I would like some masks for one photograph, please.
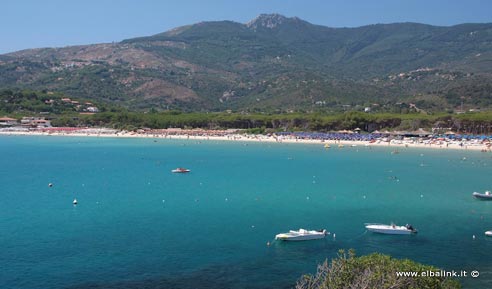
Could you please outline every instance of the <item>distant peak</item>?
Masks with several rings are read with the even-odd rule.
[[[286,22],[295,21],[299,21],[300,19],[296,17],[290,18],[284,16],[279,14],[261,14],[246,24],[247,27],[255,29],[262,27],[270,29],[273,29]]]

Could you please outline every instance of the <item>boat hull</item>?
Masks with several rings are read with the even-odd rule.
[[[486,236],[491,237],[492,237],[492,231],[486,231],[485,234]]]
[[[188,173],[191,171],[187,169],[185,170],[179,170],[176,169],[171,171],[173,173]]]
[[[401,235],[408,235],[412,234],[417,233],[417,231],[408,229],[406,227],[398,226],[393,227],[389,226],[367,225],[366,228],[369,231],[380,234]]]
[[[318,231],[309,231],[302,229],[298,231],[290,231],[289,233],[285,233],[277,234],[275,237],[276,240],[287,241],[303,241],[310,240],[323,239],[328,234],[326,230]]]
[[[492,195],[483,194],[475,192],[471,195],[477,199],[482,200],[492,200]]]
[[[325,235],[320,235],[298,236],[290,236],[286,234],[278,234],[275,238],[276,240],[289,241],[301,241],[312,240],[321,239],[325,238]]]

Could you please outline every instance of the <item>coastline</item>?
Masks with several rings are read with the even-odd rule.
[[[182,134],[154,134],[129,132],[103,133],[60,132],[54,132],[32,131],[27,132],[15,131],[0,131],[0,136],[57,136],[80,137],[128,138],[168,139],[189,140],[235,141],[248,142],[284,143],[293,144],[308,144],[328,146],[327,149],[339,149],[347,147],[389,147],[397,149],[402,148],[407,148],[457,150],[463,151],[469,150],[487,152],[491,152],[490,146],[474,141],[457,142],[437,141],[431,141],[423,142],[411,140],[377,140],[373,142],[362,140],[327,140],[300,138],[285,136],[263,135],[241,134],[236,134],[216,135],[212,134],[208,135]]]

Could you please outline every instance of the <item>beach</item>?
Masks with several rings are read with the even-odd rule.
[[[440,149],[463,150],[475,150],[485,152],[491,152],[490,141],[484,141],[479,139],[463,140],[459,140],[444,138],[403,138],[399,139],[391,138],[386,136],[370,140],[319,139],[304,137],[298,137],[293,135],[259,134],[242,134],[233,132],[210,130],[200,130],[194,133],[192,130],[184,131],[178,129],[136,132],[121,131],[111,129],[104,128],[100,129],[82,129],[60,130],[42,130],[20,131],[10,131],[0,130],[0,135],[49,136],[95,137],[126,138],[177,139],[203,141],[201,140],[222,141],[258,142],[305,144],[322,145],[329,149],[336,149],[356,147],[391,147],[396,149],[405,148]]]

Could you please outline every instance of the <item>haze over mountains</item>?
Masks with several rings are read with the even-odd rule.
[[[362,109],[367,106],[382,110],[390,110],[403,104],[412,103],[428,111],[450,110],[459,107],[462,101],[466,108],[492,108],[492,24],[464,24],[448,27],[440,27],[414,23],[379,24],[353,28],[332,28],[315,25],[295,17],[289,18],[276,14],[263,14],[245,24],[228,21],[204,22],[176,28],[156,35],[125,40],[121,42],[57,48],[31,49],[0,55],[0,88],[25,88],[60,91],[72,96],[114,102],[137,110],[178,108],[185,110],[205,111],[224,110],[269,111]]]

